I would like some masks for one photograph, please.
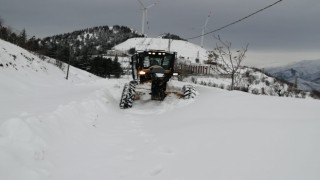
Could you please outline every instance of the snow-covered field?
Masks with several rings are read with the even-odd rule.
[[[286,180],[302,179],[315,180],[320,179],[320,113],[319,109],[320,101],[311,99],[284,98],[265,96],[258,96],[236,91],[229,91],[197,85],[199,94],[195,99],[187,100],[179,99],[173,95],[168,97],[162,102],[146,99],[135,102],[133,109],[123,110],[118,108],[123,84],[131,79],[126,77],[122,79],[101,79],[80,70],[71,67],[70,80],[65,80],[65,74],[60,69],[39,59],[26,51],[0,40],[0,77],[0,180],[85,180],[89,179],[98,180],[144,180],[154,179],[189,180],[210,180],[214,179],[227,180],[255,180],[259,179]],[[183,82],[171,81],[170,85],[183,86]]]

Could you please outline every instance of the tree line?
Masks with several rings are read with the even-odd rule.
[[[111,78],[111,76],[117,78],[119,78],[123,72],[123,70],[120,63],[118,62],[118,58],[116,55],[114,59],[109,58],[105,58],[102,56],[97,56],[90,60],[84,59],[83,59],[79,61],[74,61],[74,66],[84,70],[101,77],[107,78]]]

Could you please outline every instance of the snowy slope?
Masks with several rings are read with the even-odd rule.
[[[235,90],[238,90],[258,95],[281,96],[285,97],[306,98],[314,98],[312,94],[301,91],[297,91],[292,84],[284,83],[284,82],[264,73],[260,69],[245,67],[241,67],[239,71],[239,75],[236,76],[235,81]],[[217,87],[223,89],[230,89],[231,79],[232,78],[228,77],[217,75],[212,76],[191,76],[182,80],[188,82],[192,82],[196,84],[199,84],[212,87]]]
[[[40,104],[55,95],[58,96],[60,95],[54,91],[50,90],[54,84],[58,88],[69,89],[71,92],[74,86],[68,82],[85,82],[98,78],[84,71],[72,68],[70,70],[72,75],[68,81],[65,80],[66,74],[59,68],[53,65],[56,61],[54,59],[46,58],[43,60],[37,56],[21,48],[0,39],[0,63],[1,77],[0,75],[2,93],[0,94],[0,98],[5,105],[2,109],[3,111],[0,115],[0,123],[2,119],[10,117],[11,114],[16,114],[16,109],[27,109]],[[63,63],[62,68],[66,69],[67,66]],[[58,101],[59,97],[52,99]],[[68,97],[60,97],[61,100]],[[41,107],[35,111],[40,111]],[[29,105],[27,105],[23,102],[27,102]],[[54,63],[50,65],[48,62]],[[50,106],[49,102],[48,106]]]
[[[27,52],[6,42],[0,41],[0,49],[7,49],[1,52],[1,62],[15,62],[8,54],[23,54],[36,59],[31,64],[20,56],[16,59],[17,69],[10,67],[0,67],[0,99],[0,179],[21,180],[53,180],[122,179],[126,180],[173,179],[189,180],[234,179],[240,180],[273,179],[285,180],[300,179],[316,180],[320,178],[319,170],[320,166],[320,126],[318,109],[320,101],[309,99],[300,99],[257,96],[235,91],[231,92],[211,87],[197,86],[199,93],[196,99],[182,100],[172,95],[167,97],[163,102],[151,101],[147,99],[136,101],[132,109],[122,110],[118,108],[122,88],[124,83],[131,80],[127,78],[111,80],[96,78],[82,71],[73,68],[70,77],[74,81],[66,81],[64,73],[54,66],[39,60]],[[43,71],[19,67],[22,63],[30,64],[30,67],[47,67]],[[170,85],[181,87],[184,83],[171,80]]]
[[[310,91],[314,89],[320,91],[320,60],[307,60],[291,64],[286,66],[270,68],[266,68],[266,71],[271,74],[281,79],[284,79],[290,82],[294,83],[297,76],[298,80],[298,87],[301,89],[305,90]]]
[[[132,38],[114,47],[117,50],[127,51],[131,48],[136,48],[136,50],[145,50],[149,49],[164,50],[168,50],[169,41],[168,39],[156,38]],[[194,63],[196,58],[197,58],[199,51],[199,58],[201,63],[203,60],[207,60],[208,58],[207,50],[204,49],[199,46],[189,42],[180,40],[172,40],[170,48],[171,51],[176,52],[177,52],[178,57],[182,56],[184,59],[189,60]]]

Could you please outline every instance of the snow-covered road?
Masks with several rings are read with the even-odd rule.
[[[40,65],[36,64],[37,60],[26,64],[21,53],[32,56],[19,48],[0,40],[1,63],[13,62],[18,70],[11,66],[0,68],[0,179],[21,180],[85,180],[89,179],[98,180],[144,180],[155,179],[190,180],[199,179],[204,180],[221,179],[254,180],[258,179],[289,180],[300,179],[316,180],[320,179],[320,113],[319,109],[320,101],[311,99],[301,99],[258,96],[236,91],[228,91],[210,87],[196,86],[199,94],[195,99],[184,100],[171,95],[161,102],[145,99],[135,102],[132,109],[119,109],[119,100],[124,83],[129,81],[129,78],[117,79],[101,79],[71,67],[70,81],[64,80],[65,74],[55,67],[42,61]],[[184,83],[171,80],[171,85],[181,87]],[[11,54],[17,55],[15,61]]]

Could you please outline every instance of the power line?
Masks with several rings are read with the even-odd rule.
[[[283,0],[278,0],[278,1],[263,8],[242,18],[238,20],[228,24],[219,28],[206,33],[202,35],[195,36],[190,38],[185,38],[188,40],[198,38],[206,35],[209,34],[213,33],[228,27],[232,25],[242,21],[258,13],[275,5],[281,2]]]

